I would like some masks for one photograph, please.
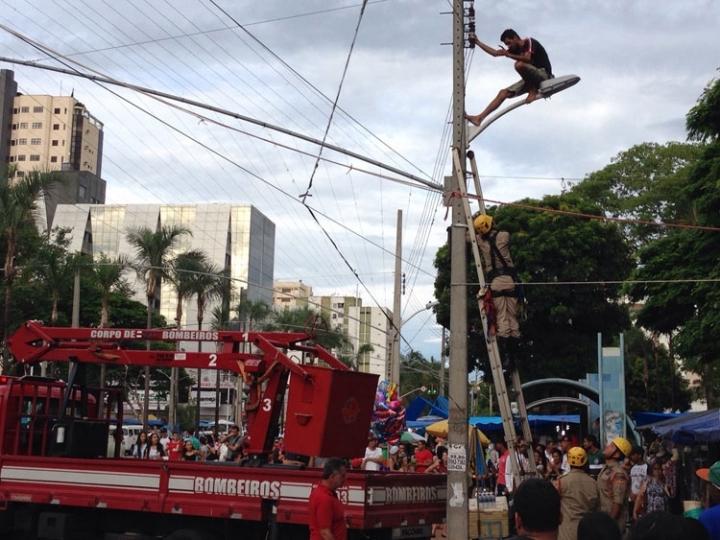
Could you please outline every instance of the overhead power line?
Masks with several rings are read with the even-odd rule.
[[[25,61],[21,61],[0,57],[0,61],[4,61],[63,73],[91,80],[95,82],[109,84],[126,88],[148,95],[183,103],[207,110],[287,135],[318,146],[323,146],[322,141],[301,133],[216,106],[153,89],[125,82],[103,75],[94,75],[77,70],[71,71],[60,68]],[[392,166],[342,147],[328,143],[324,143],[326,148],[355,158],[407,178],[427,187],[442,191],[443,186]],[[44,53],[50,55],[55,59],[61,58],[67,62],[78,65],[86,69],[88,68],[43,44],[36,41],[0,23],[0,28]]]

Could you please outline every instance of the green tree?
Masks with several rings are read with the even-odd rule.
[[[3,166],[0,172],[0,233],[4,246],[3,282],[4,292],[1,326],[3,334],[2,355],[2,366],[3,370],[7,369],[9,359],[5,349],[5,345],[10,328],[10,318],[13,286],[17,275],[16,257],[18,252],[18,237],[22,228],[33,223],[33,219],[37,210],[37,200],[41,193],[57,183],[58,177],[56,173],[30,172],[17,181],[12,181],[13,170]]]
[[[125,296],[129,296],[129,284],[124,278],[124,274],[130,266],[128,258],[122,255],[111,258],[104,254],[100,254],[93,263],[91,267],[92,270],[91,275],[93,287],[99,296],[100,300],[100,315],[99,326],[103,328],[111,326],[111,321],[110,317],[111,309],[111,298],[113,293],[122,292]]]
[[[158,293],[162,280],[168,278],[173,251],[183,236],[192,234],[187,228],[176,226],[162,226],[157,230],[153,230],[147,227],[141,227],[131,230],[127,234],[128,243],[136,250],[134,265],[137,274],[144,282],[147,301],[147,328],[151,328],[153,310],[158,297]],[[150,377],[150,369],[146,366],[144,371],[143,426],[147,428],[149,401]]]
[[[617,226],[598,221],[516,207],[506,206],[492,211],[498,229],[512,233],[512,256],[522,281],[528,284],[523,288],[527,299],[527,319],[521,323],[521,362],[519,366],[523,380],[554,376],[578,378],[595,369],[597,332],[607,335],[616,335],[629,326],[629,316],[626,307],[619,302],[620,287],[602,282],[626,279],[632,267],[629,247]],[[476,296],[479,288],[473,285],[469,288],[468,317],[468,370],[477,366],[486,373],[490,372],[487,362],[487,353]],[[449,253],[445,245],[437,253],[435,262],[438,272],[435,284],[435,294],[440,303],[436,309],[438,324],[449,327]],[[548,196],[540,200],[523,200],[523,205],[601,215],[601,208],[571,193],[560,196]],[[470,281],[478,281],[470,254],[468,274]],[[553,285],[554,282],[570,282],[578,285]]]
[[[226,277],[221,269],[206,260],[200,263],[198,270],[193,273],[191,292],[196,296],[197,310],[197,326],[198,330],[202,330],[205,314],[208,304],[217,299],[221,299],[225,290],[226,284]],[[197,399],[196,430],[199,430],[200,412],[202,371],[199,367],[197,370]],[[198,342],[198,351],[201,351],[201,342]]]
[[[199,250],[191,250],[176,256],[171,262],[171,269],[167,277],[175,289],[177,303],[175,321],[177,329],[181,329],[185,301],[194,293],[193,287],[196,279],[195,273],[203,270],[207,260],[207,255]],[[178,396],[178,379],[179,373],[177,368],[172,368],[170,374],[170,383],[168,393],[168,403],[169,423],[175,427],[177,422],[176,411]]]
[[[425,394],[432,396],[437,395],[439,380],[438,366],[431,360],[426,359],[420,352],[413,351],[408,354],[401,355],[400,378],[400,395],[425,387]],[[412,400],[418,393],[414,392],[408,396],[408,400]]]
[[[294,309],[288,309],[280,311],[274,313],[272,323],[268,325],[267,330],[276,329],[281,331],[294,332],[306,332],[314,337],[314,342],[329,350],[341,350],[349,344],[348,340],[340,327],[333,328],[330,323],[327,317],[307,307],[301,307]]]
[[[640,263],[633,277],[644,282],[633,284],[628,290],[631,298],[642,303],[637,319],[639,324],[652,331],[671,335],[675,350],[684,360],[685,366],[702,374],[705,397],[709,407],[720,405],[720,399],[715,390],[720,379],[717,362],[720,357],[720,345],[714,337],[720,332],[720,291],[712,280],[720,279],[720,234],[712,230],[686,229],[673,229],[641,249],[638,254]],[[717,121],[717,108],[720,103],[720,81],[714,81],[705,91],[688,115],[687,120],[690,137],[709,142],[690,171],[681,194],[690,207],[691,225],[720,228],[720,191],[718,181],[720,177],[720,126]],[[664,284],[657,280],[668,280]]]
[[[41,236],[41,245],[26,269],[38,285],[49,297],[51,304],[49,316],[49,322],[51,326],[56,326],[58,321],[58,309],[63,292],[70,290],[72,286],[73,277],[80,261],[80,256],[69,253],[68,249],[69,243],[67,236],[68,230],[56,229]]]
[[[628,411],[661,411],[666,409],[684,411],[689,409],[692,396],[676,364],[675,360],[666,347],[658,342],[658,336],[649,337],[638,328],[633,328],[625,333],[625,361],[626,365],[625,380],[627,405]]]
[[[604,168],[591,174],[572,189],[572,193],[586,200],[595,201],[607,215],[622,218],[655,221],[689,223],[692,206],[683,193],[689,172],[703,151],[703,145],[689,143],[670,142],[663,145],[655,143],[643,143],[621,152]],[[639,247],[661,235],[663,230],[654,226],[642,224],[623,225],[623,231],[634,247]]]
[[[235,309],[238,319],[242,326],[243,330],[250,331],[262,326],[261,323],[265,322],[271,312],[271,308],[266,302],[260,301],[254,301],[246,298],[243,296]]]

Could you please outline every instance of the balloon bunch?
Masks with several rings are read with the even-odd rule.
[[[405,420],[406,412],[399,399],[398,385],[387,381],[381,381],[378,386],[375,402],[372,424],[372,429],[378,436],[380,440],[392,444],[396,444],[399,440],[401,435],[405,430]]]

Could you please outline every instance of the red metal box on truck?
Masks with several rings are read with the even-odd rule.
[[[284,444],[287,451],[310,456],[333,457],[352,457],[364,455],[378,381],[378,375],[349,371],[335,370],[311,366],[302,366],[311,375],[306,378],[292,374],[290,380]]]

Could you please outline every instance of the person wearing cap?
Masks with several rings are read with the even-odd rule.
[[[362,464],[362,469],[368,471],[379,471],[385,463],[382,450],[378,445],[378,438],[373,434],[369,434],[368,442]]]
[[[696,473],[699,478],[706,482],[706,491],[704,499],[704,506],[706,508],[700,516],[699,520],[708,532],[711,540],[720,540],[720,461],[716,461],[710,468],[697,469]]]
[[[598,475],[597,482],[600,498],[600,509],[610,515],[617,522],[621,532],[625,531],[627,518],[628,506],[629,476],[623,465],[624,458],[632,452],[632,445],[628,440],[622,437],[616,437],[606,446],[603,453],[606,463]]]
[[[600,497],[597,484],[585,471],[588,461],[587,453],[583,448],[575,446],[569,449],[567,453],[567,459],[570,470],[557,479],[556,486],[561,498],[561,507],[562,519],[559,529],[558,540],[578,540],[577,530],[579,521],[586,513],[595,511],[599,509]]]

